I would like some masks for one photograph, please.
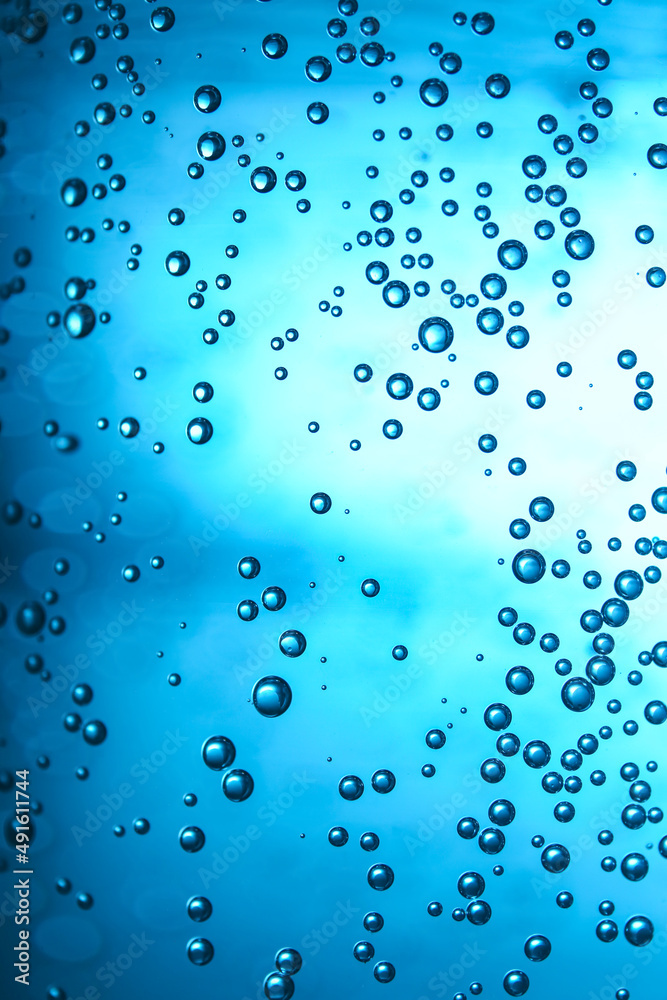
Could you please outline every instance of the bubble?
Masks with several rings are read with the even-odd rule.
[[[506,772],[506,768],[503,762],[497,758],[489,758],[484,761],[480,767],[480,775],[487,783],[499,783],[504,777]]]
[[[503,986],[507,994],[514,997],[522,996],[529,990],[529,979],[525,972],[514,970],[507,973],[503,980]]]
[[[245,579],[253,579],[260,573],[260,563],[254,556],[246,556],[240,560],[237,567],[239,574]]]
[[[208,442],[211,438],[213,434],[213,427],[209,420],[205,418],[195,418],[188,423],[186,430],[187,436],[192,443],[197,444],[203,444]]]
[[[274,972],[266,976],[263,985],[264,995],[270,1000],[290,1000],[294,992],[294,984],[290,976],[279,972]]]
[[[362,796],[364,789],[364,784],[361,778],[355,775],[346,775],[340,780],[338,788],[340,796],[349,801],[354,801]]]
[[[425,737],[426,745],[430,748],[435,750],[440,749],[446,744],[446,735],[441,729],[433,729],[428,731]]]
[[[479,823],[472,817],[464,817],[457,823],[457,834],[463,839],[470,840],[477,836],[479,829]]]
[[[328,837],[329,842],[332,846],[341,847],[347,843],[349,839],[348,831],[342,827],[334,827],[329,830]]]
[[[534,675],[528,667],[518,666],[507,672],[506,679],[506,685],[509,691],[516,695],[525,695],[531,690],[534,684]]]
[[[525,549],[518,552],[513,559],[512,568],[515,578],[523,583],[532,584],[541,580],[544,575],[546,568],[546,563],[544,557],[537,550],[531,549]]]
[[[441,401],[441,395],[435,388],[428,387],[421,390],[418,394],[417,401],[421,409],[429,411],[435,410],[439,405]]]
[[[512,802],[506,799],[496,799],[490,805],[488,809],[489,820],[499,826],[506,826],[512,823],[516,814],[515,806]]]
[[[87,196],[87,187],[84,181],[78,178],[70,178],[64,182],[61,188],[60,193],[63,204],[69,207],[76,207],[82,204],[85,200]]]
[[[418,336],[419,342],[424,349],[432,353],[439,353],[443,352],[449,348],[453,342],[454,332],[452,326],[446,319],[439,317],[432,317],[423,321],[419,327]]]
[[[385,437],[392,440],[397,439],[402,435],[403,427],[400,421],[396,420],[387,420],[383,426],[383,433]]]
[[[77,303],[68,308],[63,317],[63,325],[69,336],[75,339],[80,339],[90,334],[95,326],[96,318],[94,311],[90,306],[84,303]]]
[[[289,975],[294,975],[298,973],[302,966],[302,958],[299,952],[293,948],[283,948],[276,954],[275,961],[276,966],[279,972]]]
[[[168,273],[174,276],[182,276],[190,269],[190,257],[183,251],[172,251],[167,256],[165,260],[165,267]]]
[[[288,683],[282,678],[271,675],[257,681],[252,690],[252,697],[253,703],[260,715],[269,718],[276,718],[283,714],[290,706],[292,698],[292,692]]]
[[[404,306],[410,298],[410,292],[408,286],[403,282],[399,280],[394,280],[387,283],[383,289],[382,293],[383,301],[392,308],[399,308]]]
[[[524,244],[514,238],[503,242],[499,247],[497,253],[498,259],[501,265],[509,270],[517,270],[524,266],[528,258],[528,253]]]
[[[663,701],[655,700],[650,702],[645,706],[644,713],[646,720],[650,723],[656,725],[664,723],[667,719],[667,707]]]
[[[372,944],[369,942],[362,941],[355,944],[353,951],[354,957],[360,962],[365,963],[371,960],[375,954],[375,950]]]
[[[266,57],[274,60],[282,57],[287,53],[288,45],[286,38],[281,33],[271,33],[264,37],[261,46],[262,52]]]
[[[549,746],[543,740],[533,740],[526,744],[523,751],[523,758],[525,763],[532,768],[536,769],[540,769],[547,765],[551,758],[551,751]]]
[[[639,947],[646,945],[652,940],[654,931],[654,926],[652,922],[648,917],[638,915],[629,919],[624,928],[624,934],[627,941],[632,945]]]
[[[594,702],[595,694],[593,686],[586,678],[576,677],[567,681],[563,686],[561,690],[561,698],[565,707],[575,712],[580,712],[588,710]]]
[[[481,332],[490,335],[498,333],[502,328],[504,323],[504,319],[501,312],[497,309],[492,307],[487,307],[480,310],[477,315],[476,320],[477,325]]]
[[[483,295],[488,298],[494,300],[502,298],[505,294],[507,290],[507,282],[501,275],[494,273],[489,273],[482,278],[480,284],[480,289]]]
[[[394,873],[390,866],[383,864],[379,864],[369,868],[367,875],[368,884],[374,889],[378,891],[384,891],[390,888],[394,881]]]
[[[171,29],[175,22],[175,16],[171,8],[165,6],[156,8],[151,14],[150,18],[150,22],[153,29],[159,32],[165,32]],[[196,963],[200,965],[205,963]]]
[[[448,97],[448,87],[444,81],[436,78],[431,78],[422,82],[419,89],[419,95],[423,103],[429,107],[440,107],[445,103]]]
[[[377,596],[380,591],[380,585],[378,581],[372,578],[368,578],[363,581],[361,585],[361,593],[370,598]]]
[[[581,260],[586,259],[591,256],[595,248],[595,244],[591,235],[587,232],[583,230],[574,230],[566,235],[564,246],[567,252],[573,259]]]
[[[227,799],[233,802],[241,802],[245,800],[252,794],[254,787],[254,783],[251,776],[247,771],[240,769],[233,769],[226,772],[222,780],[222,789]]]
[[[663,286],[667,277],[663,267],[654,266],[656,267],[650,267],[646,274],[647,283],[652,287],[658,288]]]
[[[220,771],[232,765],[236,755],[236,750],[234,745],[231,740],[224,736],[213,736],[206,740],[202,747],[201,753],[204,762],[211,770]]]
[[[540,962],[548,958],[551,952],[551,942],[545,935],[533,935],[526,940],[524,947],[524,953],[529,960],[536,962]]]
[[[363,833],[360,839],[360,846],[365,850],[369,852],[376,850],[379,846],[380,842],[378,835],[372,832]]]
[[[91,745],[98,745],[105,741],[107,734],[106,726],[100,720],[96,720],[85,723],[82,730],[82,734],[85,742]]]
[[[46,620],[46,616],[43,608],[37,601],[25,601],[19,608],[16,615],[16,623],[17,627],[22,634],[28,636],[37,635],[43,628]]]
[[[206,897],[200,896],[195,896],[190,899],[187,904],[187,911],[189,918],[196,922],[203,922],[210,918],[213,911],[213,907],[210,901]]]
[[[511,85],[509,80],[503,73],[496,73],[489,76],[486,81],[485,86],[486,91],[489,96],[496,99],[505,98],[510,91]]]
[[[495,21],[492,15],[486,12],[480,12],[473,15],[471,22],[472,30],[479,35],[487,35],[494,29]]]
[[[395,977],[395,968],[393,964],[387,961],[383,961],[376,964],[373,971],[377,981],[383,983],[391,982]]]
[[[607,655],[598,655],[589,659],[586,666],[586,673],[588,678],[595,684],[599,686],[603,686],[611,682],[615,675],[616,670],[614,662]]]
[[[221,94],[217,87],[210,85],[205,85],[198,88],[195,93],[193,100],[195,108],[202,113],[211,113],[215,111],[219,108],[221,101]]]
[[[313,102],[308,106],[306,114],[308,119],[311,123],[316,125],[325,123],[328,119],[329,115],[329,108],[324,102]]]
[[[195,853],[199,851],[204,847],[205,841],[205,837],[204,833],[199,827],[193,826],[187,826],[182,828],[179,834],[179,843],[183,850],[189,853]]]
[[[612,920],[602,920],[596,927],[596,934],[599,940],[605,943],[613,942],[618,936],[618,925]]]
[[[474,384],[476,391],[482,395],[487,396],[496,392],[499,384],[497,376],[493,372],[487,371],[479,372],[475,377]]]
[[[651,503],[654,509],[659,513],[667,513],[667,487],[659,487],[653,493],[651,499]]]
[[[377,771],[372,775],[371,784],[374,790],[381,794],[386,794],[390,792],[394,789],[396,782],[395,775],[390,770],[382,769]]]
[[[384,919],[378,912],[368,912],[363,919],[363,925],[365,930],[371,933],[375,933],[381,930],[384,925]]]
[[[512,713],[508,706],[501,703],[493,703],[487,707],[484,713],[484,721],[487,727],[496,732],[504,730],[511,724],[512,718]]]
[[[328,494],[321,492],[312,495],[310,502],[310,507],[313,512],[319,514],[325,514],[331,509],[332,503],[331,498]]]
[[[515,349],[522,349],[529,343],[529,334],[525,327],[518,325],[514,325],[508,331],[506,337],[509,346]]]
[[[647,875],[649,867],[648,862],[644,855],[635,852],[627,855],[621,860],[621,871],[625,878],[633,882],[641,881]]]
[[[275,172],[271,167],[265,166],[261,166],[254,169],[250,177],[250,183],[253,189],[259,193],[267,193],[271,191],[275,188],[277,181],[277,177]]]
[[[570,854],[565,846],[558,844],[550,844],[542,850],[541,859],[542,865],[547,872],[559,874],[566,870],[570,863]]]
[[[307,643],[303,634],[297,630],[286,630],[281,635],[279,639],[279,647],[281,652],[288,657],[294,658],[302,655],[306,648]]]

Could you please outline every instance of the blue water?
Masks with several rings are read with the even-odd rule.
[[[667,511],[663,320],[667,253],[664,10],[659,2],[494,2],[487,13],[419,0],[378,5],[272,0],[120,4],[39,2],[30,13],[18,2],[1,7],[0,453],[3,473],[0,572],[3,995],[66,1000],[155,996],[239,1000],[387,995],[406,1000],[532,995],[537,1000],[657,1000],[664,994],[667,897],[664,754],[667,646],[664,515]],[[29,866],[16,858],[14,781],[29,769]],[[29,923],[17,924],[18,890],[21,869],[30,870]],[[20,929],[29,930],[29,975],[14,968]]]

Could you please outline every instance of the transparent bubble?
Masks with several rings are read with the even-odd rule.
[[[561,690],[561,698],[565,706],[572,711],[576,712],[580,712],[588,710],[594,702],[595,694],[593,686],[586,678],[576,677],[567,681],[563,686]]]
[[[226,772],[222,780],[222,789],[227,799],[233,802],[241,802],[245,800],[252,794],[254,787],[254,783],[251,776],[247,771],[240,769],[233,769]]]
[[[479,35],[487,35],[494,29],[495,21],[492,15],[486,12],[480,12],[473,15],[471,22],[472,30]]]
[[[197,110],[203,113],[211,113],[215,111],[219,108],[221,101],[221,94],[217,87],[210,85],[205,85],[198,88],[195,93],[193,98],[194,104]]]
[[[644,584],[641,575],[635,571],[631,570],[625,570],[618,574],[613,585],[618,596],[627,600],[633,600],[640,596],[643,590]]]
[[[546,568],[546,563],[544,558],[537,550],[531,549],[527,549],[519,551],[514,558],[512,565],[513,572],[516,578],[521,582],[530,584],[540,581],[544,575]]]
[[[391,419],[385,422],[383,426],[383,435],[389,439],[397,439],[402,435],[403,427],[400,421]]]
[[[489,76],[486,81],[485,86],[486,91],[489,96],[496,99],[505,98],[510,91],[511,87],[509,79],[503,73],[496,73]]]
[[[190,898],[187,904],[187,914],[194,922],[203,922],[210,918],[213,911],[213,907],[209,899],[203,896],[196,896]]]
[[[332,503],[331,498],[327,493],[321,492],[313,494],[310,500],[310,507],[313,512],[319,514],[325,514],[331,509]]]
[[[551,751],[549,746],[543,740],[532,740],[525,745],[523,752],[523,758],[526,764],[532,768],[539,769],[547,765],[551,758]]]
[[[629,919],[624,928],[624,934],[627,941],[632,945],[639,947],[643,946],[651,942],[654,932],[654,926],[651,920],[647,917],[638,915]]]
[[[304,653],[307,644],[304,636],[299,630],[287,630],[280,635],[279,642],[279,647],[281,652],[288,657],[293,658],[300,656]]]
[[[367,877],[368,884],[374,889],[378,891],[384,891],[390,888],[394,881],[394,873],[390,866],[383,864],[379,864],[372,867],[368,870]]]
[[[625,856],[621,862],[621,871],[625,878],[633,882],[641,881],[648,873],[649,866],[646,857],[636,851]]]
[[[386,769],[382,769],[377,771],[372,775],[371,784],[374,790],[381,794],[386,794],[392,791],[396,784],[396,779],[394,773]]]
[[[551,952],[551,943],[547,937],[543,935],[533,935],[526,940],[524,947],[524,953],[529,960],[536,962],[540,962],[548,958]]]
[[[289,975],[278,972],[273,972],[265,977],[263,985],[264,995],[270,1000],[290,1000],[294,992],[294,983]]]
[[[547,872],[559,874],[566,870],[570,863],[570,854],[567,848],[559,844],[550,844],[542,850],[541,859],[542,865]]]
[[[329,108],[324,102],[313,102],[308,106],[306,114],[309,121],[313,124],[323,124],[328,120],[329,114]]]
[[[76,207],[83,203],[87,196],[87,187],[84,181],[78,178],[70,178],[63,183],[60,192],[62,203],[69,207]]]
[[[420,85],[419,94],[422,101],[427,107],[437,107],[441,106],[446,102],[448,95],[448,87],[444,81],[436,78],[431,78],[426,80]]]
[[[211,438],[213,434],[213,427],[209,420],[205,418],[195,418],[188,423],[186,430],[187,436],[192,443],[201,444],[208,442]]]
[[[485,396],[491,395],[497,391],[499,383],[497,376],[492,372],[488,371],[484,371],[476,374],[474,381],[474,386],[477,392]]]
[[[602,686],[606,685],[612,681],[616,672],[615,664],[607,655],[599,655],[590,658],[586,665],[586,675],[595,685]]]
[[[377,596],[380,591],[380,585],[378,581],[372,578],[368,578],[363,581],[361,585],[361,593],[370,598]]]
[[[413,381],[409,376],[403,373],[395,373],[388,378],[386,385],[387,392],[390,397],[397,400],[402,400],[408,398],[411,394],[413,390]]]
[[[302,966],[302,958],[300,953],[294,948],[284,948],[277,953],[275,959],[276,966],[279,972],[289,975],[294,975],[298,973]]]
[[[288,44],[286,39],[282,34],[276,33],[271,33],[264,37],[261,46],[262,52],[267,58],[274,59],[278,59],[285,55],[288,48]]]
[[[261,166],[254,169],[250,177],[250,182],[253,189],[259,193],[268,193],[276,186],[277,178],[275,171],[271,167],[265,166]]]
[[[429,411],[435,410],[439,405],[441,401],[441,395],[436,389],[429,387],[420,390],[417,399],[420,408]]]
[[[583,230],[574,230],[566,235],[564,246],[570,257],[577,260],[581,260],[589,258],[592,254],[595,248],[595,244],[591,235],[587,232]]]
[[[347,830],[342,827],[334,827],[329,830],[328,837],[329,842],[332,846],[339,847],[343,846],[349,841],[349,835]]]
[[[506,685],[509,691],[516,695],[523,695],[528,693],[532,688],[534,684],[534,676],[532,672],[529,668],[522,666],[518,666],[507,672],[506,679]]]
[[[309,80],[316,83],[323,82],[328,79],[331,74],[332,68],[331,62],[325,56],[315,56],[308,59],[305,68],[305,73]]]
[[[362,849],[368,852],[372,852],[378,848],[380,843],[380,839],[376,833],[372,832],[366,832],[360,836],[360,845]]]
[[[425,741],[427,746],[432,749],[440,749],[446,744],[446,735],[441,729],[433,729],[428,731],[425,737]]]
[[[383,289],[382,296],[385,303],[392,308],[399,308],[404,306],[409,301],[410,293],[408,286],[403,282],[399,280],[394,280],[387,283]]]
[[[487,307],[480,310],[477,315],[476,320],[477,325],[481,332],[490,335],[498,333],[502,328],[504,323],[504,319],[501,312],[497,309],[493,307]]]
[[[513,997],[522,996],[529,990],[529,978],[523,971],[517,970],[512,970],[506,974],[503,980],[503,988],[508,995]]]
[[[199,827],[193,826],[188,826],[181,829],[179,836],[179,842],[182,849],[188,853],[195,853],[199,851],[204,847],[205,841],[205,837],[204,833]]]
[[[528,253],[524,244],[513,238],[502,243],[499,247],[497,253],[498,259],[501,265],[509,270],[515,270],[524,266],[528,258]]]
[[[419,327],[418,336],[419,342],[424,349],[433,353],[439,353],[443,352],[449,348],[453,342],[454,332],[452,326],[446,319],[439,317],[432,317],[423,321]]]
[[[276,718],[285,713],[290,706],[292,698],[292,692],[288,683],[282,678],[271,675],[257,681],[252,690],[252,699],[254,706],[261,715],[268,718]]]
[[[214,946],[209,940],[202,938],[192,938],[187,945],[187,955],[189,959],[194,965],[201,966],[208,964],[214,958]]]

